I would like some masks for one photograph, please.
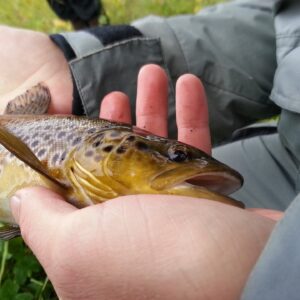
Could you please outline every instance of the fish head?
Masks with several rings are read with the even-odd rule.
[[[197,196],[197,192],[190,194],[190,190],[195,191],[197,187],[221,194],[229,194],[238,189],[242,183],[242,176],[234,170],[211,157],[202,151],[196,148],[178,141],[156,136],[136,128],[132,130],[116,128],[112,128],[93,135],[84,141],[73,153],[69,163],[69,169],[79,186],[83,188],[95,202],[101,196],[106,200],[120,195],[133,194],[172,194]]]

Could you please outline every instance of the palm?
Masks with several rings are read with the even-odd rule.
[[[99,205],[80,210],[69,211],[55,227],[51,226],[47,234],[39,237],[39,250],[35,249],[41,262],[44,266],[61,299],[85,298],[95,299],[85,293],[98,296],[94,298],[123,299],[122,295],[126,295],[126,299],[154,299],[155,295],[160,299],[208,299],[207,295],[212,299],[238,299],[249,273],[261,251],[274,225],[273,221],[243,210],[211,201],[180,197],[144,195],[125,197],[109,201],[103,205]],[[50,251],[51,248],[51,256],[38,255]],[[55,244],[50,236],[55,236]],[[64,284],[67,277],[69,284]],[[43,199],[47,201],[47,196]]]
[[[28,89],[40,82],[44,82],[49,87],[52,97],[52,108],[59,106],[58,112],[66,113],[71,111],[65,111],[71,102],[72,92],[72,83],[69,74],[68,66],[62,54],[50,40],[48,36],[44,34],[26,30],[15,29],[6,27],[0,27],[0,42],[1,46],[0,51],[1,62],[0,79],[0,112],[3,112],[8,101],[23,93]]]

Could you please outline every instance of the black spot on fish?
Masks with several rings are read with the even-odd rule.
[[[104,133],[100,133],[96,135],[95,136],[95,140],[98,139],[100,140],[103,139]]]
[[[148,149],[148,145],[145,143],[141,141],[137,141],[135,144],[136,148],[139,150],[143,151]]]
[[[79,136],[75,138],[72,143],[73,146],[79,144],[81,142],[82,138],[82,137]]]
[[[38,135],[38,133],[35,133],[32,137],[32,139],[35,139]]]
[[[116,150],[116,151],[118,154],[122,154],[126,152],[127,148],[123,145],[119,146]]]
[[[97,141],[95,142],[91,145],[95,148],[99,147],[99,146],[101,143],[101,141]]]
[[[40,143],[38,142],[40,141],[36,140],[31,143],[31,147],[35,147]]]
[[[66,157],[66,151],[64,151],[61,156],[60,159],[62,161],[64,161]]]
[[[93,156],[94,152],[91,150],[89,150],[85,152],[85,156],[88,157],[89,157]]]
[[[45,130],[48,130],[52,128],[52,126],[51,125],[47,125],[46,127],[45,125]]]
[[[135,136],[131,135],[125,139],[128,140],[126,141],[133,142],[135,140]]]
[[[59,138],[59,139],[65,136],[66,134],[66,132],[65,131],[61,131],[61,133],[60,131],[57,137]]]
[[[73,140],[74,136],[74,134],[72,133],[68,135],[67,140],[69,141]]]
[[[90,128],[87,130],[87,133],[91,134],[96,132],[96,128],[94,127]]]
[[[59,155],[57,152],[52,158],[51,162],[53,162],[51,163],[55,165],[59,157]]]
[[[44,136],[44,140],[46,141],[50,139],[51,135],[49,134],[48,134]]]
[[[37,154],[37,155],[39,158],[43,156],[46,152],[46,150],[44,149],[40,149]]]
[[[113,148],[113,146],[111,145],[107,145],[109,146],[105,146],[103,149],[103,151],[108,152],[110,152]]]

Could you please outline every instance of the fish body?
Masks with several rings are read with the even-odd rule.
[[[212,158],[200,150],[177,141],[156,136],[133,126],[99,119],[90,119],[85,117],[38,115],[2,115],[0,121],[0,221],[14,225],[14,221],[9,206],[9,200],[14,193],[21,188],[38,185],[47,187],[63,195],[67,201],[79,208],[98,203],[123,195],[138,194],[163,194],[184,195],[215,200],[242,207],[241,203],[226,196],[240,187],[242,183],[242,178],[236,171]]]

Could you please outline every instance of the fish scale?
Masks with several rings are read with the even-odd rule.
[[[92,135],[98,130],[102,130],[112,124],[105,121],[100,122],[95,119],[95,127],[91,127],[90,120],[83,118],[77,118],[79,119],[57,117],[53,116],[49,118],[45,117],[28,117],[18,118],[11,122],[7,122],[4,115],[0,120],[0,124],[6,128],[25,143],[39,159],[47,163],[48,168],[55,168],[60,167],[70,149],[81,143],[84,136],[86,138]],[[0,152],[4,151],[4,147],[0,145]],[[4,157],[8,157],[6,150]],[[10,159],[4,162],[9,163]],[[8,119],[12,119],[11,115]]]

